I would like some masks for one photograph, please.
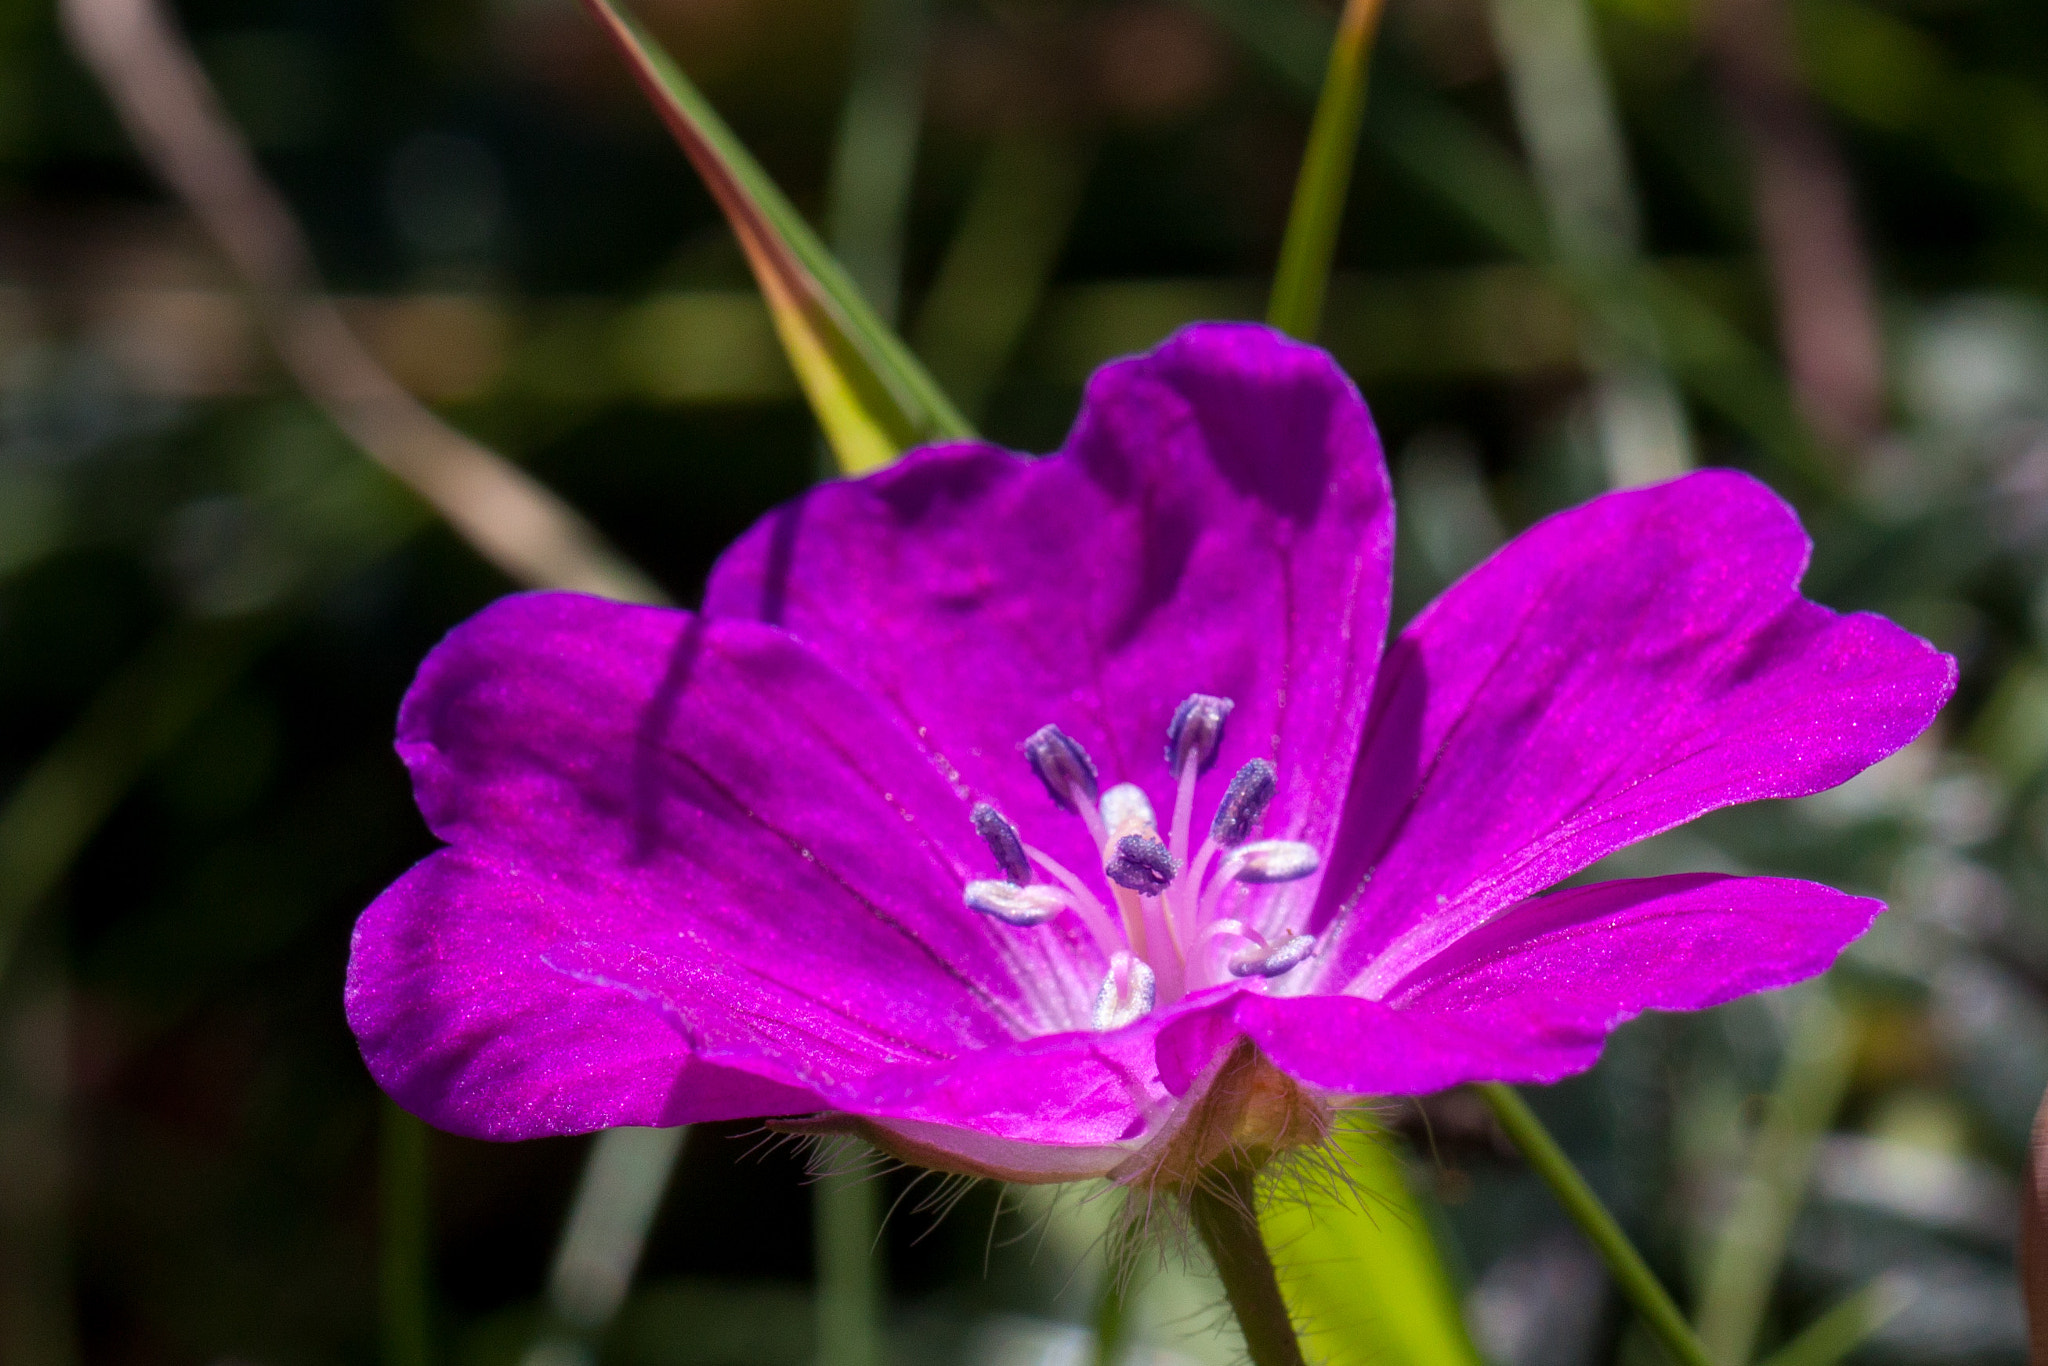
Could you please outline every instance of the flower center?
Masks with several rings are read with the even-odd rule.
[[[1176,784],[1171,821],[1162,837],[1151,801],[1138,785],[1122,782],[1102,792],[1094,762],[1078,742],[1054,725],[1044,726],[1023,744],[1025,756],[1057,805],[1084,821],[1100,857],[1099,888],[1024,840],[1014,825],[989,804],[977,804],[971,817],[1003,876],[968,883],[963,896],[968,908],[1018,926],[1041,926],[1066,910],[1075,913],[1108,958],[1109,968],[1094,1005],[1095,1029],[1114,1029],[1144,1017],[1159,1003],[1233,979],[1277,977],[1309,959],[1316,939],[1288,928],[1269,938],[1247,922],[1242,906],[1253,887],[1307,878],[1320,864],[1315,849],[1297,841],[1251,838],[1277,791],[1277,771],[1266,759],[1251,759],[1233,776],[1203,842],[1190,854],[1196,781],[1214,765],[1233,702],[1198,694],[1180,704],[1166,730],[1166,762]]]

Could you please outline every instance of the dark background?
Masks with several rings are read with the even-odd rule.
[[[42,0],[0,0],[0,1360],[28,1363],[363,1362],[379,1356],[379,1105],[339,1010],[348,933],[358,909],[430,845],[389,745],[393,714],[414,665],[445,629],[511,586],[362,455],[284,378],[219,256],[148,172]],[[1694,0],[1600,0],[1593,10],[1643,216],[1642,250],[1723,332],[1666,325],[1665,357],[1693,415],[1700,461],[1751,468],[1799,503],[1820,544],[1810,592],[1839,606],[1883,609],[1963,659],[1964,689],[1930,741],[1848,797],[1721,816],[1630,857],[1629,871],[1722,866],[1824,877],[1896,907],[1836,978],[1853,1023],[1853,1073],[1793,1238],[1766,1341],[1886,1268],[1922,1293],[1867,1347],[1870,1361],[2021,1361],[2025,1347],[2011,1271],[2014,1186],[2027,1122],[2048,1078],[2048,664],[2048,592],[2048,10],[2027,0],[1794,0],[1788,50],[1855,199],[1887,361],[1876,422],[1833,442],[1796,438],[1773,284],[1757,235],[1754,163]],[[564,0],[204,0],[176,16],[314,243],[321,270],[371,348],[414,392],[561,493],[681,601],[693,600],[718,549],[818,470],[818,440],[709,199],[585,17]],[[943,374],[960,353],[990,356],[977,408],[990,436],[1029,450],[1058,444],[1089,366],[1199,315],[1259,313],[1311,107],[1287,48],[1176,0],[942,2],[936,5],[903,259],[904,316]],[[1382,109],[1447,112],[1521,174],[1523,141],[1481,0],[1392,0],[1326,333],[1375,408],[1403,497],[1400,604],[1409,613],[1511,531],[1605,486],[1588,396],[1588,307],[1549,260],[1518,253],[1454,187],[1485,169],[1402,140]],[[1706,1017],[1631,1025],[1597,1072],[1538,1101],[1673,1283],[1685,1292],[1785,1046],[1787,1010],[1750,1001]],[[640,1323],[608,1349],[620,1361],[803,1360],[812,1256],[801,1156],[735,1124],[696,1131],[648,1246]],[[1612,1295],[1541,1191],[1455,1103],[1414,1157],[1486,1348],[1505,1366],[1645,1359]],[[523,1350],[586,1140],[495,1146],[435,1135],[428,1145],[434,1357],[509,1363]],[[804,210],[819,219],[860,13],[848,0],[648,0],[643,13]],[[988,1316],[1075,1317],[1070,1267],[1026,1238],[984,1259],[997,1193],[978,1190],[942,1221],[901,1211],[885,1237],[900,1356],[986,1357]],[[921,314],[977,202],[991,224],[957,298],[1021,290],[1016,335],[974,307],[949,333]],[[1207,1362],[1234,1355],[1201,1315],[1166,1315],[1158,1346]],[[1277,35],[1315,7],[1253,10]]]

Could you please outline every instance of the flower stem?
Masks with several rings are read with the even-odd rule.
[[[1193,1224],[1212,1257],[1229,1302],[1241,1328],[1253,1366],[1304,1366],[1303,1355],[1259,1228],[1254,1197],[1254,1169],[1244,1165],[1210,1167],[1191,1198]]]
[[[1268,313],[1268,323],[1298,338],[1311,341],[1318,331],[1339,225],[1350,182],[1365,105],[1367,69],[1383,0],[1347,0],[1333,45],[1292,202]]]
[[[421,1121],[384,1099],[380,1101],[379,1166],[379,1304],[383,1366],[426,1366],[431,1359],[428,1266],[430,1247],[426,1129]]]
[[[881,1187],[875,1179],[854,1169],[821,1176],[814,1188],[814,1215],[816,1223],[818,1361],[823,1366],[877,1366],[882,1361],[881,1324],[884,1290],[878,1245]]]
[[[1494,1082],[1476,1086],[1504,1130],[1592,1243],[1617,1282],[1674,1361],[1683,1366],[1715,1366],[1685,1318],[1611,1214],[1526,1102],[1510,1087]]]

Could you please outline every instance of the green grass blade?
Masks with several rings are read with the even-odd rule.
[[[1305,1190],[1303,1200],[1287,1196],[1273,1200],[1260,1221],[1284,1293],[1310,1359],[1332,1366],[1480,1366],[1481,1360],[1466,1331],[1456,1293],[1440,1259],[1423,1212],[1409,1188],[1390,1140],[1372,1129],[1347,1122],[1332,1139],[1350,1191]]]
[[[1536,1114],[1511,1086],[1484,1082],[1476,1086],[1504,1130],[1596,1250],[1625,1296],[1633,1303],[1643,1322],[1678,1366],[1716,1366],[1678,1308],[1620,1226]]]
[[[1340,222],[1351,180],[1366,103],[1368,69],[1384,0],[1348,0],[1329,53],[1328,64],[1292,202],[1268,314],[1268,323],[1298,338],[1312,341],[1318,332]]]
[[[923,441],[973,436],[972,428],[901,340],[885,326],[828,250],[693,84],[641,26],[609,0],[583,0],[610,37],[718,203],[746,253],[796,373],[844,471],[857,474],[887,463],[905,448]]]
[[[1637,262],[1630,269],[1597,271],[1559,257],[1540,196],[1527,171],[1495,136],[1461,109],[1392,66],[1375,83],[1370,134],[1379,154],[1451,207],[1503,249],[1550,272],[1589,318],[1610,319],[1626,307],[1653,319],[1673,372],[1705,407],[1746,434],[1783,467],[1818,491],[1832,491],[1838,484],[1801,421],[1788,388],[1766,353],[1705,301],[1696,297],[1652,262]],[[1308,0],[1188,0],[1238,39],[1276,76],[1303,97],[1315,98],[1334,30],[1331,19]]]
[[[1793,1221],[1805,1199],[1818,1146],[1846,1094],[1855,1055],[1853,1027],[1822,986],[1811,990],[1793,1029],[1787,1053],[1762,1126],[1752,1142],[1734,1206],[1715,1242],[1699,1296],[1696,1330],[1711,1356],[1728,1366],[1741,1366],[1750,1361],[1785,1255]]]
[[[929,0],[863,0],[849,87],[839,121],[829,178],[824,218],[828,245],[881,320],[894,326],[898,320],[904,238],[923,119],[930,23]]]
[[[911,342],[969,414],[978,413],[1040,308],[1074,221],[1093,156],[1092,149],[1072,136],[1027,127],[995,135],[958,228],[910,330]]]
[[[1889,1274],[1880,1276],[1829,1309],[1763,1361],[1758,1366],[1834,1366],[1885,1325],[1911,1302],[1917,1292],[1902,1278]]]

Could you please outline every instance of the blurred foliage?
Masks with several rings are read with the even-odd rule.
[[[1808,436],[1778,351],[1781,299],[1759,248],[1750,160],[1692,0],[1599,0],[1590,12],[1641,220],[1637,258],[1597,269],[1550,258],[1542,197],[1482,0],[1391,0],[1323,334],[1374,404],[1401,494],[1398,603],[1404,617],[1518,527],[1605,486],[1591,359],[1617,326],[1648,326],[1688,407],[1701,460],[1753,469],[1799,502],[1818,543],[1808,589],[1839,607],[1882,609],[1962,657],[1964,690],[1933,736],[1832,795],[1717,816],[1614,859],[1608,873],[1720,868],[1815,876],[1893,904],[1830,980],[1840,1031],[1839,1103],[1788,1107],[1772,1090],[1801,1065],[1797,1003],[1767,998],[1626,1027],[1594,1073],[1530,1097],[1684,1303],[1697,1311],[1735,1235],[1784,1249],[1783,1267],[1726,1314],[1766,1353],[1852,1294],[1887,1306],[1861,1361],[2018,1363],[2025,1347],[2012,1271],[2014,1179],[2048,1059],[2048,10],[2027,0],[1790,0],[1788,32],[1853,189],[1884,327],[1883,431],[1839,449]],[[286,386],[226,273],[144,171],[41,0],[0,3],[0,1361],[356,1363],[405,1354],[380,1329],[379,1145],[398,1150],[338,1009],[352,916],[428,845],[388,742],[397,697],[438,634],[507,587]],[[556,488],[683,601],[723,544],[815,475],[818,441],[737,246],[593,25],[566,0],[194,0],[179,15],[227,102],[302,217],[355,328],[409,388]],[[1306,0],[945,0],[931,8],[898,277],[902,330],[992,437],[1031,450],[1058,443],[1089,367],[1197,317],[1261,314],[1334,12]],[[693,1133],[602,1361],[642,1366],[814,1361],[811,1202],[798,1157],[733,1124]],[[1481,1351],[1499,1366],[1637,1366],[1651,1358],[1590,1252],[1468,1096],[1381,1107]],[[1112,1202],[1080,1193],[969,1191],[946,1215],[902,1172],[885,1178],[889,1361],[1084,1361]],[[491,1366],[526,1354],[585,1142],[490,1146],[429,1134],[425,1142],[428,1359]],[[650,0],[636,8],[810,220],[823,225],[840,145],[840,123],[862,16],[849,0]],[[1145,1360],[1232,1361],[1213,1286],[1169,1256],[1134,1273],[1127,1339]]]

